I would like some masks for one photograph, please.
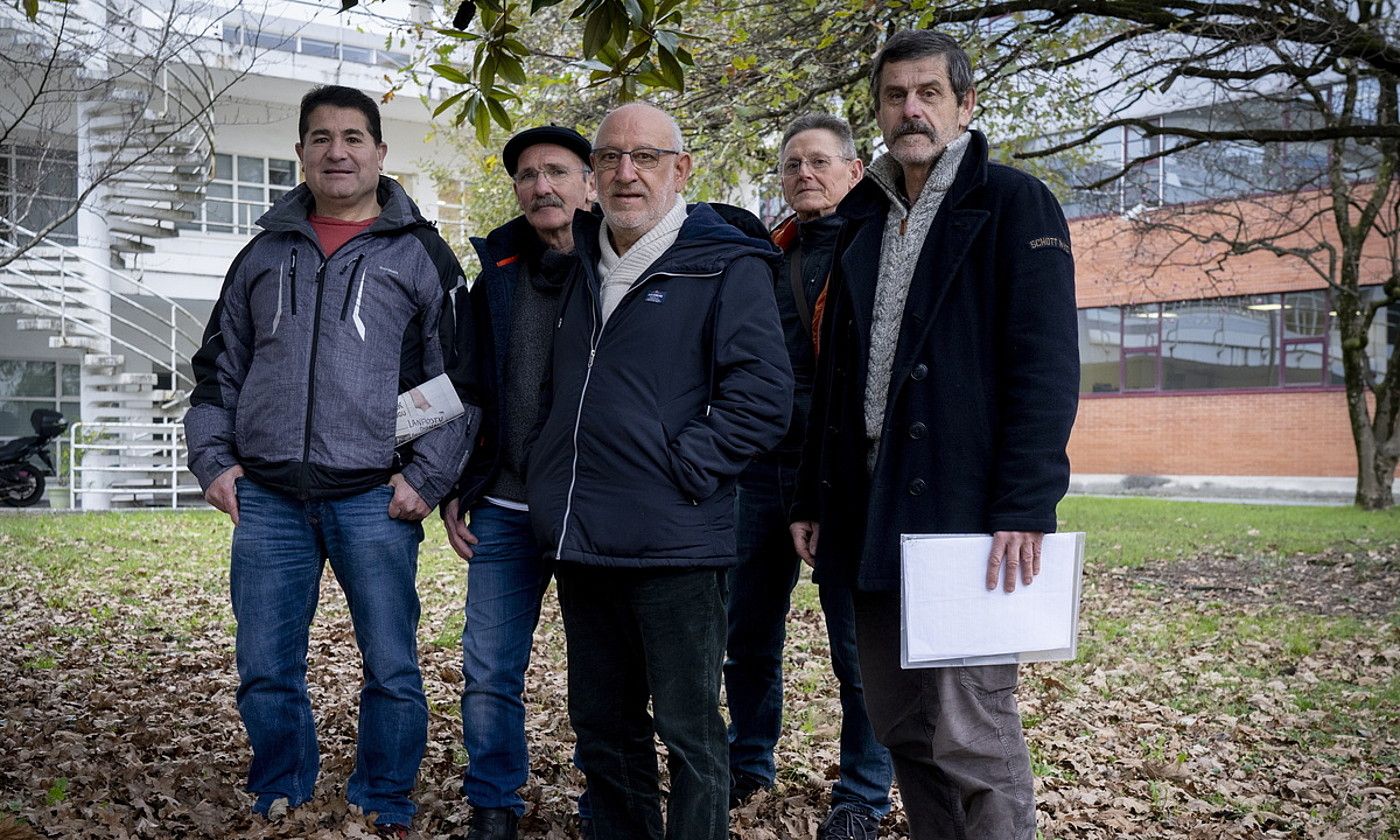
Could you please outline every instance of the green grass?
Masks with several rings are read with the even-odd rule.
[[[1194,556],[1201,553],[1256,556],[1261,554],[1285,556],[1300,552],[1314,554],[1329,550],[1379,547],[1400,542],[1400,508],[1378,513],[1363,511],[1350,507],[1279,506],[1183,502],[1141,498],[1068,497],[1060,504],[1058,514],[1060,530],[1087,532],[1086,562],[1134,567],[1150,560]]]

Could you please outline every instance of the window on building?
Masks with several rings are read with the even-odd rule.
[[[1079,339],[1081,362],[1081,393],[1170,392],[1303,387],[1339,387],[1344,385],[1339,325],[1327,291],[1304,292],[1086,309],[1079,310]],[[1368,335],[1367,354],[1376,376],[1383,376],[1391,353],[1400,341],[1400,302],[1378,314]],[[1364,292],[1369,301],[1383,293],[1377,287]]]
[[[373,66],[400,68],[408,65],[410,56],[406,53],[368,46],[359,46],[299,35],[295,33],[281,33],[226,23],[223,29],[223,39],[226,44],[235,47],[249,46],[258,49],[342,60],[347,62]]]
[[[41,230],[72,209],[77,197],[77,164],[75,151],[19,144],[0,145],[0,235],[8,237],[14,234],[12,225],[35,231]],[[75,214],[58,226],[51,235],[54,240],[66,244],[77,244],[77,218]]]
[[[206,197],[197,210],[196,219],[178,224],[179,229],[205,232],[246,234],[253,232],[256,221],[272,204],[296,185],[298,178],[297,162],[292,159],[266,158],[221,153],[215,155],[214,173],[206,191]]]
[[[55,409],[63,413],[70,423],[78,421],[80,414],[79,396],[80,372],[78,365],[44,361],[0,359],[0,438],[28,437],[34,433],[29,419],[33,410],[39,408]]]
[[[469,232],[465,196],[465,186],[462,182],[439,179],[437,184],[438,204],[438,228],[440,233],[459,255],[469,248]]]

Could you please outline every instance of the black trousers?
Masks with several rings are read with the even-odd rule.
[[[729,782],[726,729],[720,710],[721,668],[725,642],[725,569],[613,569],[562,563],[555,570],[568,650],[570,720],[577,736],[579,762],[585,770],[595,839],[609,840],[727,840]],[[659,774],[654,738],[659,737],[667,749],[670,786],[664,832],[660,804]]]

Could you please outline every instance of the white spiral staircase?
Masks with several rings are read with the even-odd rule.
[[[79,247],[64,246],[0,215],[0,257],[14,257],[0,268],[0,315],[15,316],[18,329],[48,334],[49,347],[72,349],[81,365],[81,422],[70,439],[77,443],[81,469],[75,472],[74,500],[87,509],[117,505],[170,505],[194,498],[198,489],[183,468],[185,457],[179,425],[191,389],[190,358],[198,347],[204,323],[180,304],[145,285],[132,257],[153,250],[152,240],[179,235],[175,224],[194,217],[213,165],[212,84],[206,65],[173,61],[169,27],[154,34],[138,3],[72,3],[69,16],[101,13],[100,27],[90,20],[65,20],[66,35],[80,45],[90,38],[102,38],[111,58],[96,65],[107,73],[97,78],[79,50],[68,56],[69,70],[87,78],[89,101],[74,103],[79,121],[78,164],[98,185],[87,202],[104,228],[97,237],[79,221]],[[0,39],[7,49],[23,48],[30,30],[17,29],[16,8],[0,9]],[[107,249],[91,247],[96,239],[105,239]]]

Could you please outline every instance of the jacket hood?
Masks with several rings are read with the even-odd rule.
[[[429,225],[415,204],[396,180],[380,175],[377,191],[377,199],[382,211],[368,230],[372,232],[394,231],[418,225]],[[309,217],[314,209],[314,199],[308,186],[304,181],[279,200],[257,220],[257,225],[269,231],[311,231]]]
[[[731,263],[744,256],[754,256],[766,261],[776,273],[781,264],[781,252],[771,242],[748,236],[723,220],[707,203],[688,204],[686,219],[673,246],[658,260],[657,266],[664,266],[667,271],[700,274],[721,272]],[[579,255],[595,266],[599,257],[597,239],[600,225],[605,221],[600,217],[577,210],[574,221],[574,241]]]

